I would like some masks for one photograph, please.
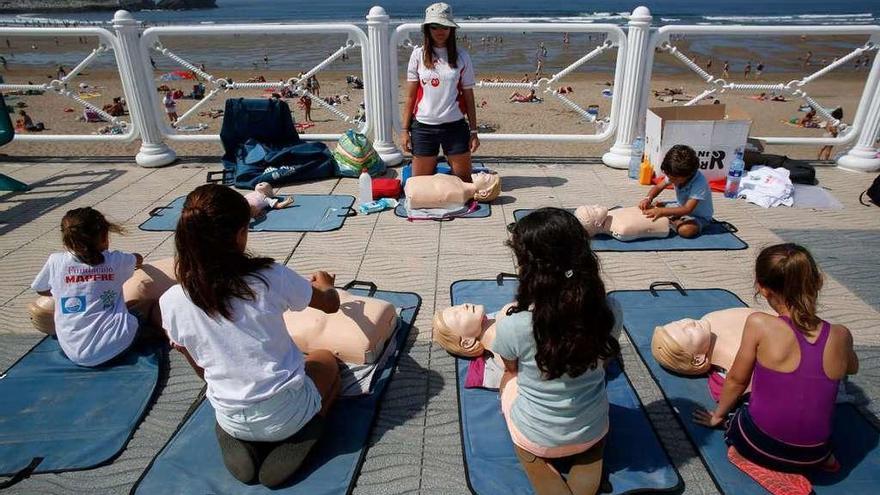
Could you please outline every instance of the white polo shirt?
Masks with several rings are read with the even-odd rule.
[[[423,47],[417,47],[412,51],[407,72],[407,82],[419,82],[414,113],[416,120],[423,124],[436,125],[459,121],[465,117],[464,101],[461,95],[462,90],[473,88],[475,83],[474,69],[470,58],[466,51],[458,49],[457,69],[450,67],[448,61],[448,53],[446,48],[434,48],[435,67],[431,68],[425,66],[423,62]]]

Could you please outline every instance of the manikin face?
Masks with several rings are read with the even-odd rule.
[[[694,356],[692,365],[700,365],[705,362],[710,349],[711,341],[711,333],[708,325],[704,321],[685,318],[665,325],[668,335],[684,349],[689,354]]]
[[[473,183],[476,187],[477,191],[486,191],[492,188],[498,180],[498,176],[480,172],[482,173],[472,174],[472,179]]]
[[[484,306],[471,304],[459,304],[461,305],[452,306],[443,310],[442,315],[443,320],[450,329],[461,337],[474,339],[478,338],[482,332],[482,324],[485,317],[485,313]]]
[[[255,188],[256,191],[261,193],[266,196],[273,196],[273,189],[271,185],[267,182],[261,182],[256,185]]]

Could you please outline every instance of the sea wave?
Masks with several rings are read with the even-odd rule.
[[[813,24],[825,24],[846,22],[851,23],[868,23],[874,21],[874,14],[868,13],[858,13],[856,14],[799,14],[777,15],[742,15],[720,16],[702,16],[701,19],[705,21],[710,21],[714,23],[742,23],[765,24],[769,23],[792,24],[812,23]]]

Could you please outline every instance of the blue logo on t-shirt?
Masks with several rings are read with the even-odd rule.
[[[85,296],[75,296],[71,297],[61,297],[61,306],[62,314],[68,314],[85,312],[86,308],[86,300]]]

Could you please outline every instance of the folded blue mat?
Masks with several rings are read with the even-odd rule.
[[[700,236],[692,239],[685,239],[671,232],[669,237],[664,238],[644,239],[624,242],[607,235],[600,235],[591,239],[591,248],[595,251],[677,251],[738,250],[745,249],[749,246],[734,233],[738,230],[731,224],[714,220],[711,224],[704,228]],[[529,214],[534,209],[516,209],[513,218],[517,221]],[[573,213],[575,209],[566,209]]]
[[[407,164],[401,168],[400,177],[402,186],[405,186],[406,182],[411,175],[411,164]],[[436,169],[436,174],[444,174],[448,175],[452,174],[451,166],[445,162],[438,162]],[[489,172],[490,170],[481,163],[473,162],[472,165],[472,173]]]
[[[354,197],[347,195],[294,194],[294,204],[286,208],[277,210],[268,210],[263,218],[251,220],[249,231],[281,232],[326,232],[340,229],[348,216],[356,214],[352,208]],[[145,231],[174,231],[186,197],[179,197],[167,206],[156,208],[150,212],[150,218],[138,227]]]
[[[158,347],[136,346],[105,365],[89,368],[77,366],[66,357],[55,338],[47,337],[33,348],[0,377],[0,475],[5,476],[28,473],[58,472],[93,468],[108,462],[121,452],[135,431],[153,398],[158,383],[160,360],[163,351]]]
[[[451,218],[447,220],[434,220],[437,221],[445,221],[452,220],[456,218],[483,218],[491,216],[491,205],[488,203],[477,203],[478,205],[477,209],[465,215]],[[395,209],[394,212],[396,216],[403,218],[408,218],[407,212],[403,203],[403,199]]]
[[[767,494],[764,489],[728,461],[727,449],[722,430],[702,427],[691,421],[692,413],[698,406],[713,411],[715,402],[708,393],[707,377],[688,377],[672,374],[661,367],[651,353],[651,340],[656,326],[684,318],[699,319],[707,313],[726,308],[747,306],[736,295],[721,289],[677,290],[654,290],[614,291],[609,296],[619,302],[623,309],[625,329],[688,435],[699,451],[719,489],[724,493],[734,495]],[[880,450],[878,446],[878,432],[851,404],[838,404],[835,413],[832,439],[835,455],[842,465],[840,473],[817,473],[810,476],[816,495],[833,494],[847,495],[875,493],[880,485]],[[662,283],[651,286],[669,285]]]
[[[610,405],[610,430],[604,453],[604,468],[615,494],[672,492],[680,490],[681,479],[658,439],[630,383],[616,362],[608,367],[606,388]],[[498,392],[479,388],[464,388],[464,381],[470,360],[456,358],[456,366],[462,445],[468,484],[472,492],[481,495],[527,495],[533,493],[530,483],[518,460],[503,416]],[[500,310],[502,306],[514,300],[517,280],[500,277],[496,280],[464,280],[453,283],[451,289],[452,304],[472,303],[484,305],[487,314]]]
[[[289,485],[273,491],[261,485],[245,485],[234,478],[224,466],[215,434],[214,412],[208,400],[203,401],[159,453],[134,487],[133,493],[148,494],[268,494],[272,493],[322,495],[350,493],[361,466],[380,400],[387,386],[421,304],[421,299],[416,293],[377,291],[373,285],[371,289],[349,288],[349,292],[358,295],[375,297],[389,302],[398,308],[400,317],[395,336],[398,346],[394,355],[377,374],[370,395],[337,399],[328,417],[324,434]]]

